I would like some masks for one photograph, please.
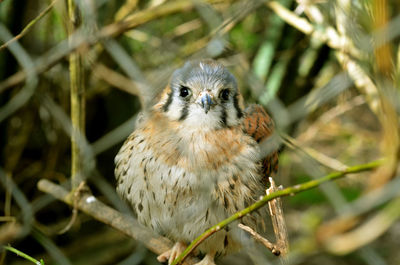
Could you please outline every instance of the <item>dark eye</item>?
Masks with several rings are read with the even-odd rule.
[[[230,93],[229,89],[223,89],[220,93],[220,98],[224,100],[228,100],[229,98]]]
[[[190,89],[188,87],[182,86],[180,88],[180,96],[184,98],[185,98],[190,95]]]

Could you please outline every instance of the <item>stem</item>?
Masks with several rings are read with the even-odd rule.
[[[42,259],[39,261],[28,255],[21,251],[10,246],[4,246],[4,250],[5,249],[16,254],[17,255],[26,259],[37,265],[44,265],[44,261]]]
[[[292,196],[296,194],[316,187],[326,182],[338,179],[343,177],[348,174],[357,173],[370,170],[375,168],[382,164],[382,160],[377,160],[372,162],[347,168],[348,169],[338,172],[334,172],[315,180],[313,180],[277,191],[265,196],[261,199],[255,203],[248,207],[238,212],[226,219],[215,225],[207,230],[193,241],[187,248],[178,258],[173,261],[172,265],[176,265],[181,263],[198,245],[210,236],[223,228],[229,224],[252,212],[257,210],[262,207],[266,204],[271,200],[280,197],[288,196]]]
[[[85,101],[84,94],[85,90],[82,63],[82,58],[78,51],[71,53],[69,58],[70,84],[71,115],[73,130],[71,138],[71,175],[72,189],[75,189],[82,182],[83,178],[82,174],[81,153],[79,146],[79,139],[84,135],[85,121]],[[69,23],[68,28],[70,45],[74,41],[72,36],[77,27],[79,27],[80,23],[79,11],[73,0],[68,0],[68,9]]]
[[[12,43],[20,39],[28,33],[31,28],[42,18],[50,11],[56,2],[58,0],[54,0],[54,1],[50,3],[50,5],[43,10],[39,15],[30,22],[25,27],[20,33],[13,38],[7,41],[7,42],[0,46],[0,51],[4,49],[10,45]]]

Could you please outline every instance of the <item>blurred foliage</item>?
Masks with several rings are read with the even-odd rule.
[[[265,106],[275,120],[282,142],[280,169],[276,182],[285,186],[297,184],[342,168],[384,157],[389,163],[376,172],[362,173],[283,200],[291,244],[290,264],[349,264],[399,265],[400,223],[395,210],[389,225],[373,239],[365,242],[363,236],[351,234],[347,242],[361,245],[347,251],[335,255],[334,237],[368,225],[372,235],[381,230],[386,217],[371,225],[367,221],[384,215],[386,209],[398,202],[399,193],[389,189],[398,186],[399,133],[400,21],[398,2],[389,0],[331,1],[297,1],[288,0],[276,2],[219,0],[201,1],[130,0],[104,1],[75,1],[82,24],[76,33],[83,41],[76,50],[83,58],[86,110],[86,137],[94,156],[95,167],[88,169],[87,181],[94,194],[101,200],[114,206],[114,158],[122,142],[135,126],[131,117],[139,112],[141,107],[137,91],[152,90],[156,94],[165,86],[172,71],[190,59],[212,57],[221,61],[235,74],[247,102],[257,102]],[[22,38],[0,51],[0,244],[9,244],[38,259],[43,258],[46,264],[157,264],[155,258],[141,244],[80,213],[68,233],[59,234],[71,218],[71,208],[39,191],[35,185],[42,178],[65,184],[70,180],[71,155],[69,123],[70,103],[70,84],[67,1],[57,0],[50,11],[34,24]],[[17,35],[54,1],[2,0],[0,4],[0,45]],[[119,30],[121,19],[136,21],[142,13],[150,14],[151,18],[131,27],[123,28],[115,34],[99,37],[108,24]],[[0,264],[30,264],[3,250],[0,254]],[[314,30],[307,32],[308,26],[277,13],[285,7],[294,16],[311,24]],[[269,253],[253,259],[258,264],[274,264],[280,262]],[[30,80],[28,64],[36,66]],[[177,7],[175,11],[166,12],[168,5]]]

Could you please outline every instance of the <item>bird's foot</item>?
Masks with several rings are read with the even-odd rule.
[[[203,259],[199,262],[194,265],[216,265],[214,261],[214,256],[216,255],[212,254],[206,254]]]
[[[157,259],[159,262],[163,263],[167,261],[168,259],[168,264],[170,265],[186,248],[186,245],[182,242],[177,242],[172,248],[158,256]]]

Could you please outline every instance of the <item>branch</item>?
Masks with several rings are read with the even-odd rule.
[[[271,252],[275,255],[285,257],[289,250],[288,234],[284,217],[283,212],[281,198],[277,198],[268,202],[269,208],[269,213],[271,217],[274,232],[276,240],[275,246],[279,252]],[[266,194],[268,195],[279,190],[281,190],[284,188],[281,186],[277,187],[272,177],[269,177],[270,187],[266,190]]]
[[[338,172],[334,172],[318,179],[313,180],[277,191],[266,195],[258,201],[250,206],[238,212],[226,219],[215,225],[206,231],[194,240],[188,247],[171,265],[177,265],[184,261],[187,256],[202,242],[206,239],[213,234],[217,232],[229,224],[252,212],[257,210],[262,207],[266,204],[271,200],[280,197],[288,196],[292,196],[298,193],[317,187],[322,184],[326,182],[335,180],[343,177],[348,174],[357,173],[370,170],[376,168],[382,164],[382,160],[378,160],[366,164],[358,165],[350,167],[345,170]]]
[[[138,223],[135,219],[127,215],[121,213],[99,201],[94,196],[89,193],[86,193],[81,195],[79,199],[75,202],[78,209],[97,220],[102,222],[112,227],[128,236],[133,238],[143,243],[148,249],[157,254],[161,254],[171,248],[173,244],[169,239],[156,235],[152,232]],[[71,206],[74,206],[74,197],[64,188],[45,179],[43,179],[38,182],[38,189],[49,194]],[[186,264],[193,264],[199,261],[197,258],[190,257]]]
[[[250,234],[254,239],[262,244],[268,249],[276,256],[280,256],[281,252],[280,251],[275,244],[271,243],[270,241],[263,237],[251,228],[249,226],[243,225],[241,222],[240,224],[239,222],[238,227]]]
[[[49,6],[45,9],[35,18],[17,35],[13,38],[7,41],[7,42],[0,46],[0,51],[4,49],[10,45],[12,43],[20,39],[28,33],[31,28],[42,18],[50,11],[56,2],[57,0],[52,1]]]

